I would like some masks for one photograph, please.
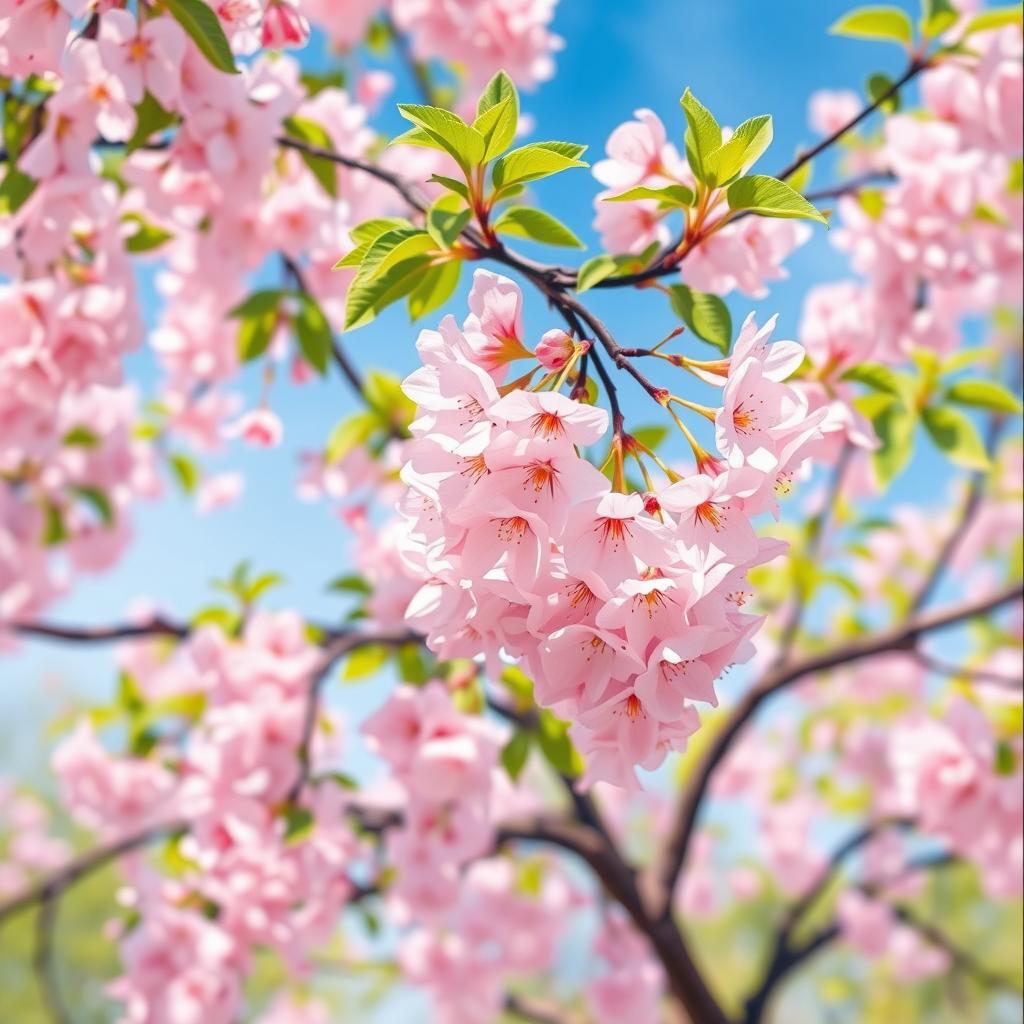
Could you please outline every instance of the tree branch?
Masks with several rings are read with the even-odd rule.
[[[992,613],[1024,597],[1024,586],[1016,583],[994,594],[916,618],[892,629],[857,639],[826,652],[769,671],[736,705],[725,724],[710,743],[679,803],[674,822],[660,860],[653,865],[649,883],[663,916],[671,916],[671,898],[675,883],[682,868],[711,777],[739,735],[769,697],[806,677],[894,650],[911,650],[921,636],[960,624],[972,618]]]
[[[187,625],[157,615],[138,623],[126,623],[103,627],[80,627],[41,623],[12,623],[9,627],[18,635],[70,642],[95,643],[160,636],[183,638],[190,632]]]

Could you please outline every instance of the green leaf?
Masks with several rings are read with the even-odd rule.
[[[308,293],[300,293],[298,297],[300,302],[299,311],[293,321],[297,342],[305,360],[322,375],[326,373],[332,348],[333,333],[325,315],[314,297]]]
[[[492,180],[496,189],[503,190],[510,186],[547,177],[571,168],[589,166],[578,159],[588,147],[557,141],[546,141],[527,145],[516,149],[497,160],[492,169]]]
[[[515,137],[518,119],[518,103],[511,97],[506,97],[497,104],[488,108],[476,118],[472,126],[484,139],[485,148],[483,158],[485,162],[495,158],[506,150]]]
[[[975,426],[967,416],[957,410],[947,407],[926,407],[920,415],[926,430],[937,447],[954,463],[967,468],[983,470],[989,468],[990,464],[983,442]]]
[[[38,184],[36,180],[21,172],[15,166],[10,166],[0,186],[0,213],[10,215],[16,212],[25,203],[35,190]]]
[[[71,487],[71,491],[90,505],[104,526],[111,527],[115,519],[114,509],[109,497],[103,490],[89,485],[76,485]]]
[[[656,450],[668,435],[668,428],[663,425],[651,425],[649,426],[641,426],[630,431],[632,437],[649,449]]]
[[[130,154],[145,145],[154,134],[164,130],[174,124],[178,118],[176,114],[163,108],[159,103],[150,93],[146,91],[141,102],[135,106],[136,120],[136,127],[132,137],[126,142],[126,153]]]
[[[122,219],[122,223],[135,224],[137,229],[125,239],[125,250],[132,253],[147,252],[157,248],[174,237],[173,233],[161,227],[148,223],[139,214],[131,213],[125,215]]]
[[[909,16],[900,8],[889,6],[859,8],[846,14],[831,26],[828,30],[831,34],[896,42],[909,48],[913,41],[913,27]]]
[[[254,292],[241,303],[227,313],[228,318],[240,318],[244,319],[256,316],[261,316],[271,312],[276,313],[280,303],[286,292],[281,289],[267,289]]]
[[[696,198],[692,190],[685,185],[674,184],[657,188],[641,186],[635,187],[617,195],[605,197],[603,201],[612,202],[633,201],[645,199],[653,199],[667,207],[689,207],[694,205]]]
[[[1024,23],[1024,8],[1020,4],[1008,7],[996,8],[981,11],[970,18],[965,27],[963,34],[963,39],[977,32],[1001,28],[1010,25]]]
[[[285,830],[284,839],[286,844],[295,844],[308,837],[314,828],[315,820],[313,814],[306,808],[290,804],[282,813],[285,820]]]
[[[579,269],[577,276],[577,292],[582,293],[593,287],[601,281],[615,274],[618,270],[618,263],[615,258],[607,254],[601,254],[586,261]]]
[[[328,463],[337,462],[358,445],[364,443],[380,426],[379,417],[372,412],[359,412],[340,421],[330,433],[325,449],[325,458]]]
[[[760,157],[771,143],[773,136],[772,118],[768,115],[761,115],[743,122],[723,145],[704,156],[704,163],[708,184],[715,186],[723,186],[738,175],[746,172]]]
[[[730,208],[734,210],[747,210],[762,216],[782,218],[800,218],[814,220],[827,226],[828,221],[824,215],[795,190],[783,182],[767,175],[750,175],[736,180],[727,188],[727,197]]]
[[[442,149],[449,153],[467,173],[483,161],[486,146],[482,135],[452,112],[442,108],[418,104],[399,104],[398,109],[401,115],[419,128]]]
[[[943,400],[957,404],[985,409],[993,412],[1014,414],[1022,412],[1022,405],[1018,398],[1002,385],[990,381],[970,379],[956,382],[946,390]]]
[[[874,103],[880,103],[880,109],[885,113],[894,113],[900,109],[901,103],[899,92],[893,92],[888,99],[882,100],[892,90],[894,83],[890,77],[881,73],[874,73],[868,79],[866,85],[866,91],[869,99]]]
[[[410,318],[414,321],[440,307],[451,297],[459,281],[461,270],[461,262],[457,260],[450,260],[444,263],[430,267],[424,272],[420,281],[409,295],[407,301]]]
[[[785,179],[785,183],[800,193],[804,193],[810,185],[813,173],[813,161],[806,160],[790,175]]]
[[[349,288],[346,301],[345,330],[353,330],[372,322],[380,311],[411,292],[419,285],[422,272],[429,262],[429,256],[420,256],[398,263],[386,273],[369,279],[356,279]]]
[[[172,453],[168,459],[170,467],[180,487],[187,495],[194,492],[201,478],[201,472],[197,464],[187,455],[180,453]]]
[[[390,218],[376,218],[363,222],[350,230],[350,236],[353,242],[358,245],[371,243],[388,231],[398,228],[412,228],[411,224],[407,219],[398,217]]]
[[[427,231],[441,249],[450,249],[468,223],[472,215],[470,210],[464,208],[462,203],[456,196],[446,195],[438,199],[428,211],[426,218]]]
[[[387,661],[389,654],[389,649],[382,645],[366,645],[355,649],[347,659],[342,677],[346,681],[352,681],[364,678],[377,672]]]
[[[337,577],[328,584],[328,589],[332,591],[355,593],[363,595],[368,595],[372,593],[372,588],[368,582],[361,576],[357,574],[346,574],[341,576]]]
[[[502,750],[500,756],[502,765],[513,782],[517,781],[527,762],[531,746],[531,737],[527,732],[517,729]]]
[[[896,374],[889,368],[883,365],[865,362],[855,365],[842,374],[841,380],[854,381],[865,385],[875,391],[886,393],[899,397],[904,394],[904,390]]]
[[[240,326],[238,336],[238,351],[240,360],[244,362],[253,360],[263,354],[270,345],[278,320],[276,309],[265,313],[248,317],[243,320]]]
[[[708,109],[703,106],[687,87],[680,101],[685,114],[688,126],[685,137],[685,144],[687,159],[695,175],[702,181],[707,181],[706,157],[722,145],[722,135],[720,126]]]
[[[947,0],[923,0],[920,24],[922,35],[926,38],[933,38],[940,35],[955,24],[959,16],[957,9]]]
[[[902,472],[908,463],[913,452],[916,418],[911,410],[898,400],[889,399],[872,418],[872,424],[882,446],[873,454],[873,463],[876,474],[882,484],[886,485]]]
[[[404,227],[393,229],[382,234],[371,244],[362,261],[356,280],[370,280],[380,271],[386,270],[405,259],[424,254],[432,249],[434,244],[428,233],[421,228]],[[407,246],[403,245],[408,241],[412,243]],[[386,261],[387,265],[382,267]]]
[[[540,710],[537,736],[540,748],[546,759],[559,774],[574,778],[582,774],[584,765],[568,734],[568,724],[555,717],[550,711]]]
[[[429,180],[435,183],[439,184],[468,202],[470,198],[469,189],[465,182],[445,176],[436,174],[432,174]]]
[[[68,536],[62,509],[54,503],[47,501],[43,506],[44,520],[42,542],[45,546],[55,546],[66,540]]]
[[[62,444],[69,446],[77,446],[91,448],[96,447],[99,443],[99,436],[87,427],[81,426],[77,426],[66,432],[62,439]]]
[[[716,295],[696,291],[683,284],[670,285],[670,298],[673,309],[691,331],[698,337],[712,345],[724,355],[728,354],[732,338],[731,316],[727,307],[722,299]]]
[[[491,79],[480,95],[477,106],[478,117],[490,109],[499,105],[506,100],[514,101],[517,111],[519,102],[517,90],[511,78],[503,71],[498,71]]]
[[[200,0],[165,0],[169,12],[182,26],[209,62],[220,71],[233,74],[238,73],[230,46],[219,19],[209,5]]]
[[[321,150],[334,151],[334,146],[330,136],[322,126],[306,118],[293,116],[283,120],[283,126],[288,136]],[[335,199],[338,194],[337,165],[328,158],[297,150],[302,160],[327,194]]]
[[[571,230],[549,214],[536,209],[514,206],[506,209],[494,223],[493,228],[496,232],[547,244],[575,248],[584,248],[583,244]]]

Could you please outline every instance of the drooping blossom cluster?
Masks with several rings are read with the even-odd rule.
[[[288,802],[298,780],[308,693],[323,656],[306,636],[303,622],[296,614],[256,612],[235,640],[217,626],[202,626],[178,646],[161,640],[132,643],[121,654],[122,673],[139,706],[151,709],[152,721],[129,753],[112,753],[88,722],[82,722],[56,749],[52,763],[68,810],[81,826],[116,839],[145,828],[188,822],[188,832],[175,845],[179,871],[163,876],[139,861],[129,870],[130,887],[121,892],[125,913],[140,918],[120,935],[124,974],[109,989],[123,1007],[124,1021],[179,1023],[187,1019],[233,1022],[242,1004],[242,983],[256,948],[273,948],[294,971],[306,970],[309,952],[333,934],[339,914],[356,889],[351,875],[363,853],[345,817],[349,796],[332,778],[315,776],[330,760],[338,725],[313,733],[312,782]],[[294,814],[306,815],[316,826],[296,830]],[[174,723],[197,719],[181,741]]]
[[[750,518],[775,504],[776,489],[787,491],[817,433],[818,417],[808,417],[806,405],[785,380],[802,359],[802,350],[790,341],[768,345],[772,324],[760,329],[748,318],[730,360],[715,427],[720,460],[705,455],[697,472],[650,494],[622,493],[579,452],[606,434],[606,413],[557,392],[500,388],[509,361],[524,354],[519,290],[509,280],[478,270],[470,298],[472,313],[461,329],[451,316],[418,339],[423,367],[408,378],[404,390],[419,406],[402,476],[409,488],[405,506],[409,524],[402,554],[425,583],[409,607],[407,619],[441,658],[484,656],[492,673],[499,671],[503,653],[528,665],[538,702],[571,721],[573,738],[588,762],[587,778],[635,785],[634,767],[656,768],[669,750],[681,750],[699,722],[694,702],[716,703],[714,680],[726,667],[751,655],[749,640],[761,620],[741,609],[750,594],[745,571],[778,553],[778,544],[757,538]]]
[[[612,132],[606,144],[607,158],[594,164],[593,175],[606,189],[595,198],[595,229],[600,233],[603,247],[614,254],[641,253],[653,244],[664,248],[673,239],[668,221],[674,210],[661,207],[655,197],[621,202],[609,202],[608,198],[637,187],[660,188],[678,183],[693,188],[694,177],[686,162],[669,139],[664,125],[654,112],[644,109],[635,112],[636,120],[625,121]],[[763,298],[768,292],[768,284],[788,277],[783,265],[790,254],[811,237],[811,229],[798,221],[753,217],[719,228],[689,253],[681,269],[682,280],[696,289],[724,296],[734,291],[753,298]],[[709,215],[707,224],[710,229],[727,212],[720,207]]]

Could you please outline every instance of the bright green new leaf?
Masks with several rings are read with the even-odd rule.
[[[177,120],[177,115],[163,108],[159,103],[150,93],[146,91],[141,102],[135,106],[136,120],[136,127],[133,134],[126,144],[126,153],[130,154],[145,145],[153,135],[173,125]]]
[[[502,190],[510,186],[547,177],[571,168],[589,166],[577,158],[586,150],[585,146],[554,141],[530,144],[516,149],[497,160],[492,171],[492,180],[496,189]]]
[[[947,0],[923,0],[920,24],[922,35],[926,38],[933,38],[940,35],[955,24],[959,16],[957,9]]]
[[[284,840],[286,844],[290,845],[298,843],[310,835],[315,825],[313,813],[306,808],[295,805],[290,805],[284,810],[285,826]]]
[[[410,318],[414,321],[443,305],[451,296],[457,286],[461,271],[461,261],[453,259],[441,264],[432,266],[423,273],[419,282],[408,297],[407,304]]]
[[[768,115],[761,115],[743,122],[728,140],[718,148],[703,156],[707,184],[718,187],[723,186],[737,176],[746,172],[760,157],[771,143],[773,136],[772,118]]]
[[[321,150],[333,151],[334,147],[330,136],[322,126],[307,118],[293,116],[284,120],[283,126],[290,137]],[[302,150],[297,150],[303,161],[322,187],[333,199],[338,195],[337,165],[326,157],[317,156]]]
[[[369,278],[359,275],[349,288],[346,303],[345,329],[350,330],[369,324],[382,309],[408,294],[417,286],[423,270],[429,262],[429,257],[422,255],[398,263],[385,273]]]
[[[326,373],[331,352],[333,336],[331,328],[325,315],[314,297],[306,292],[300,295],[300,306],[298,314],[294,319],[294,328],[299,347],[305,360],[321,374]]]
[[[986,31],[1000,28],[1010,25],[1024,23],[1024,6],[1020,5],[982,10],[970,18],[964,30],[963,37],[966,38],[979,31]]]
[[[342,676],[345,681],[351,681],[364,678],[375,673],[386,663],[390,652],[387,647],[380,645],[365,645],[356,648],[348,658]]]
[[[881,73],[874,73],[868,79],[866,85],[866,92],[872,103],[878,103],[882,111],[886,113],[894,113],[900,109],[901,104],[899,92],[893,91],[894,81],[888,76]]]
[[[477,108],[478,116],[483,114],[488,110],[500,104],[507,99],[513,101],[518,115],[519,100],[516,88],[510,77],[503,71],[498,71],[489,82],[479,97]]]
[[[269,289],[255,292],[242,302],[227,313],[228,318],[247,319],[251,317],[263,315],[277,310],[281,300],[287,292],[280,289]]]
[[[371,243],[388,231],[398,228],[412,228],[411,224],[406,218],[394,217],[390,218],[376,218],[363,222],[350,230],[350,237],[355,244]]]
[[[900,8],[889,6],[859,8],[850,12],[841,18],[828,29],[831,34],[896,42],[909,48],[913,42],[913,27],[909,16]]]
[[[601,254],[586,261],[579,269],[577,276],[577,292],[582,293],[593,287],[601,281],[615,274],[618,269],[618,263],[615,258],[607,254]]]
[[[668,435],[668,426],[658,425],[643,426],[635,428],[630,431],[632,437],[649,449],[656,450]]]
[[[866,362],[857,364],[849,369],[842,375],[841,380],[860,382],[875,391],[893,395],[899,397],[903,395],[903,389],[897,376],[889,367],[879,364]]]
[[[202,0],[164,0],[170,13],[181,25],[210,63],[220,71],[233,74],[238,73],[230,46],[219,19],[210,6]]]
[[[517,729],[501,751],[501,762],[512,781],[516,781],[521,773],[527,762],[531,746],[531,739],[529,733]]]
[[[365,596],[372,593],[373,589],[363,576],[356,574],[346,574],[336,578],[329,583],[327,589],[334,591],[360,594]]]
[[[872,418],[873,427],[882,446],[874,452],[873,463],[876,475],[882,484],[886,485],[903,471],[910,459],[913,452],[916,417],[902,402],[894,398],[886,398],[880,409]]]
[[[441,185],[468,202],[470,197],[469,189],[466,183],[449,177],[436,174],[432,174],[429,180]]]
[[[688,161],[692,170],[701,181],[707,181],[706,157],[722,145],[722,135],[720,126],[708,109],[703,106],[687,87],[680,101],[685,114],[688,126],[685,137],[685,147]]]
[[[990,464],[982,439],[976,427],[966,415],[948,406],[941,407],[926,407],[920,415],[926,430],[936,446],[954,463],[971,469],[987,469]]]
[[[756,214],[767,217],[808,219],[827,225],[828,221],[821,212],[790,186],[779,180],[765,175],[750,175],[736,180],[727,189],[727,197],[730,208],[734,210],[748,210]]]
[[[427,231],[441,249],[450,249],[471,218],[471,211],[464,206],[457,196],[445,195],[438,199],[429,210],[426,217]]]
[[[76,485],[71,487],[72,492],[87,503],[93,510],[104,526],[109,527],[114,523],[115,515],[113,506],[109,497],[103,490],[92,486],[82,485]]]
[[[656,200],[662,205],[668,207],[692,207],[697,199],[689,187],[679,184],[672,184],[667,186],[655,187],[637,186],[617,195],[605,197],[604,202],[619,202],[652,199]]]
[[[691,331],[698,337],[715,347],[724,355],[728,354],[732,338],[731,316],[727,307],[722,299],[716,295],[696,291],[683,284],[670,285],[670,298],[673,309]]]
[[[0,213],[7,215],[13,214],[25,203],[35,190],[38,184],[36,180],[21,172],[16,167],[10,166],[0,186]]]
[[[378,415],[371,411],[364,411],[345,418],[334,427],[329,435],[325,449],[325,460],[329,463],[336,462],[371,437],[381,424]]]
[[[188,456],[182,453],[174,453],[169,456],[169,465],[182,491],[187,494],[192,494],[200,482],[202,474],[197,464]]]
[[[537,738],[542,752],[554,769],[562,775],[572,778],[578,777],[582,773],[584,765],[568,734],[568,723],[561,721],[548,710],[540,710]]]
[[[961,405],[985,409],[997,413],[1017,414],[1022,411],[1021,403],[1009,390],[997,383],[985,380],[969,379],[959,381],[950,386],[943,397],[945,401]]]
[[[813,174],[813,161],[807,160],[800,164],[794,172],[784,179],[785,183],[798,192],[802,193],[806,192],[811,182]]]
[[[513,206],[505,210],[493,225],[493,229],[497,232],[546,244],[575,248],[584,248],[583,244],[569,228],[550,215],[537,209]]]
[[[487,109],[477,117],[472,126],[483,138],[485,143],[484,161],[489,161],[504,152],[515,138],[518,118],[518,106],[512,97],[507,97],[499,103]]]
[[[87,427],[79,425],[73,428],[64,434],[61,443],[66,446],[76,446],[90,448],[98,446],[100,440],[98,435]]]
[[[173,238],[173,233],[161,227],[148,223],[139,214],[129,213],[122,218],[122,222],[135,225],[135,231],[125,239],[125,250],[132,253],[140,253],[152,251]]]
[[[277,314],[275,310],[247,317],[241,323],[238,336],[238,349],[239,357],[243,362],[252,360],[263,354],[269,347],[277,321]]]
[[[398,108],[401,115],[432,138],[440,147],[449,153],[466,173],[483,162],[485,150],[485,142],[481,134],[455,114],[442,108],[418,104],[399,104]]]
[[[405,228],[393,234],[403,233],[404,237],[387,247],[382,256],[379,251],[386,244],[385,240],[390,237],[390,233],[377,240],[365,258],[358,277],[369,279],[381,276],[397,265],[414,258],[437,251],[437,244],[429,232],[414,229],[412,233],[407,233]]]

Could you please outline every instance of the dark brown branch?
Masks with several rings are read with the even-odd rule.
[[[945,662],[935,658],[920,649],[913,652],[913,657],[924,667],[930,671],[949,677],[963,678],[975,683],[1004,687],[1010,689],[1021,689],[1024,685],[1024,677],[1013,677],[989,670],[967,667]]]
[[[671,916],[671,895],[685,859],[711,777],[737,738],[768,698],[806,677],[894,650],[912,650],[921,636],[963,623],[972,618],[992,613],[1007,605],[1023,599],[1024,587],[1015,584],[986,597],[918,617],[892,629],[857,639],[826,652],[769,671],[736,705],[725,724],[710,743],[680,801],[672,828],[664,847],[660,861],[653,866],[650,887],[663,915]]]
[[[531,1024],[571,1024],[572,1018],[564,1014],[561,1010],[536,1000],[518,995],[510,994],[505,998],[504,1010],[508,1013]]]
[[[182,821],[155,826],[122,838],[108,845],[90,850],[75,858],[42,880],[0,903],[0,924],[10,917],[27,908],[61,896],[79,881],[106,866],[117,858],[183,831],[188,825]]]
[[[142,622],[118,624],[105,627],[80,627],[41,623],[15,623],[10,627],[18,635],[71,642],[95,643],[160,636],[182,638],[188,634],[190,627],[158,615]]]

